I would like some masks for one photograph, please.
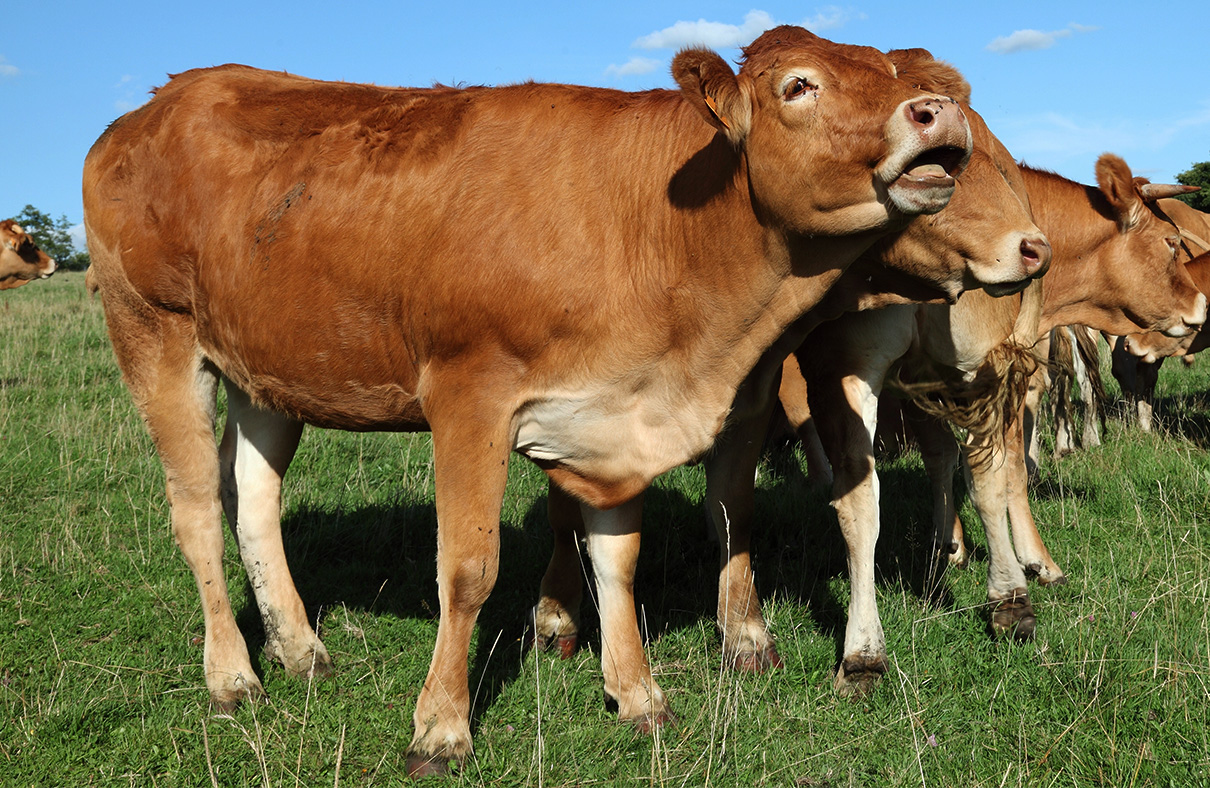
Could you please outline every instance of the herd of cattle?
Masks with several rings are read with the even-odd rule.
[[[82,175],[92,290],[99,291],[115,355],[165,468],[174,535],[197,582],[205,620],[204,672],[213,705],[225,710],[263,691],[232,613],[222,569],[224,511],[235,535],[266,628],[266,653],[296,676],[329,673],[333,662],[309,623],[287,566],[280,532],[281,484],[306,424],[349,430],[430,430],[434,444],[440,620],[431,667],[416,706],[408,771],[429,774],[470,753],[467,651],[476,617],[496,578],[508,457],[517,451],[547,471],[554,549],[533,615],[537,644],[570,653],[577,641],[583,583],[577,545],[586,542],[597,584],[605,690],[623,719],[656,727],[672,715],[643,652],[632,594],[644,490],[659,473],[701,460],[722,554],[717,615],[727,662],[744,671],[781,664],[762,615],[749,560],[756,465],[778,408],[804,442],[813,473],[831,479],[853,586],[837,691],[862,692],[877,682],[889,664],[873,586],[879,500],[872,445],[880,392],[889,385],[905,393],[904,415],[919,443],[935,497],[933,546],[942,561],[967,560],[951,482],[961,456],[969,464],[972,499],[987,531],[990,617],[995,631],[1026,639],[1036,627],[1026,580],[1064,581],[1035,527],[1027,497],[1027,429],[1047,372],[1037,350],[1056,329],[1075,324],[1110,334],[1144,371],[1171,355],[1201,350],[1210,281],[1210,218],[1171,198],[1190,189],[1147,183],[1110,153],[1097,161],[1095,188],[1018,164],[970,106],[970,88],[959,73],[922,50],[882,51],[826,41],[800,28],[776,27],[749,44],[737,74],[714,51],[686,49],[671,64],[680,91],[625,92],[567,85],[410,89],[323,82],[233,65],[177,74],[147,104],[115,121],[89,152]],[[0,289],[52,273],[55,265],[10,220],[1,224]],[[214,441],[218,384],[228,392],[227,425]]]

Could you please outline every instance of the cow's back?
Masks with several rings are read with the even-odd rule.
[[[580,368],[609,363],[607,355],[656,358],[675,340],[673,323],[699,311],[676,308],[678,272],[670,268],[671,248],[687,235],[672,222],[676,213],[709,216],[709,202],[726,182],[675,177],[690,156],[726,155],[676,93],[631,93],[535,83],[494,89],[404,89],[330,83],[227,66],[177,75],[148,104],[117,121],[91,150],[85,169],[86,214],[99,247],[124,251],[112,263],[100,254],[101,281],[120,274],[147,303],[192,316],[204,348],[221,370],[254,396],[308,421],[347,428],[422,427],[417,401],[423,365],[462,353],[471,345],[486,358],[548,364],[530,374],[554,376],[574,352]],[[663,122],[660,136],[649,133],[653,113]],[[721,213],[708,219],[716,232],[727,222]],[[550,353],[552,343],[567,345],[567,354]],[[618,343],[627,344],[635,353],[617,354]]]

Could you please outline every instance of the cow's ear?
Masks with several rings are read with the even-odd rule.
[[[1138,192],[1129,166],[1118,156],[1106,152],[1098,158],[1095,169],[1098,186],[1110,204],[1115,214],[1120,230],[1125,233],[1138,224],[1145,209],[1144,203]]]
[[[710,49],[692,48],[679,52],[672,62],[672,73],[684,96],[706,121],[720,131],[737,147],[742,144],[750,128],[752,108],[749,96],[741,87],[737,76],[721,57]]]

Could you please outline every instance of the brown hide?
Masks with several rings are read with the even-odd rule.
[[[853,585],[849,626],[835,686],[842,692],[861,691],[886,669],[885,645],[873,600],[871,563],[879,513],[868,424],[875,418],[870,400],[895,362],[918,388],[941,398],[943,408],[911,409],[910,421],[921,440],[935,495],[934,526],[938,548],[956,547],[959,561],[964,553],[951,487],[957,452],[947,428],[936,418],[940,413],[967,428],[973,499],[987,531],[990,552],[988,594],[996,609],[992,628],[1028,637],[1035,621],[1025,588],[1024,567],[1051,583],[1064,578],[1038,537],[1026,504],[1021,420],[1015,418],[1033,362],[1024,352],[1048,327],[1043,321],[1081,309],[1093,320],[1182,330],[1204,319],[1204,302],[1182,284],[1182,271],[1175,263],[1173,228],[1152,212],[1123,161],[1108,155],[1098,165],[1098,189],[1026,169],[1016,176],[1028,189],[1028,202],[1054,249],[1053,263],[1040,291],[1031,289],[1028,311],[1015,299],[991,299],[984,292],[968,292],[953,307],[918,306],[913,321],[894,311],[848,315],[815,331],[797,355],[808,386],[786,384],[782,395],[800,398],[806,390],[819,417],[817,428],[832,466],[837,513],[849,547]],[[810,411],[793,401],[786,409],[802,418]],[[973,389],[982,379],[994,384],[985,395]],[[919,221],[902,234],[906,239],[925,228]],[[951,207],[962,197],[961,183]],[[976,155],[981,147],[976,129]]]
[[[1038,336],[1059,325],[1081,324],[1119,335],[1141,330],[1158,330],[1184,336],[1205,320],[1205,301],[1177,260],[1179,240],[1176,229],[1145,201],[1127,165],[1119,158],[1106,153],[1097,161],[1098,188],[1078,184],[1051,173],[1023,167],[1036,219],[1052,240],[1056,260],[1064,260],[1047,275],[1045,290],[1046,302]]]
[[[816,304],[862,250],[915,215],[941,210],[970,154],[969,129],[956,103],[900,83],[881,52],[827,42],[801,30],[780,27],[753,42],[737,75],[712,53],[696,49],[677,56],[673,71],[681,90],[634,93],[560,85],[526,84],[499,88],[401,89],[316,81],[237,66],[191,71],[174,78],[145,106],[118,120],[91,149],[84,171],[85,217],[94,267],[116,356],[166,467],[175,536],[199,586],[206,622],[205,669],[212,700],[224,709],[261,690],[232,617],[221,571],[220,483],[269,635],[266,651],[298,674],[330,669],[330,660],[308,624],[285,565],[279,526],[280,484],[304,422],[343,429],[432,429],[441,614],[433,662],[416,706],[410,768],[421,774],[470,752],[467,650],[476,614],[494,583],[508,453],[515,449],[543,465],[556,485],[580,498],[601,607],[605,686],[623,718],[659,725],[669,711],[642,652],[631,591],[641,491],[656,474],[705,452],[720,428],[742,380],[786,328]],[[213,444],[214,392],[220,375],[228,381],[229,422],[221,450]]]
[[[14,219],[0,220],[0,290],[12,289],[23,285],[32,280],[51,276],[56,269],[56,262],[35,245],[33,241]]]
[[[1203,326],[1199,331],[1183,337],[1170,337],[1154,332],[1130,335],[1125,338],[1124,351],[1148,363],[1153,363],[1164,357],[1195,354],[1205,349],[1210,342],[1210,332]],[[1197,256],[1183,266],[1196,287],[1204,294],[1210,294],[1210,251]]]
[[[1180,200],[1169,198],[1156,200],[1156,205],[1160,212],[1178,227],[1181,237],[1181,258],[1185,263],[1197,256],[1210,252],[1210,214],[1198,210]]]

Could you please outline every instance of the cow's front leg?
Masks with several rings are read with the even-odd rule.
[[[722,635],[724,663],[739,670],[760,672],[783,664],[761,613],[759,596],[755,586],[750,553],[752,523],[754,515],[754,478],[770,416],[772,401],[758,413],[730,423],[705,461],[707,481],[707,508],[720,548],[720,569],[717,612],[717,621]]]
[[[583,567],[578,542],[585,532],[579,502],[554,484],[550,482],[548,496],[548,514],[553,536],[552,555],[541,584],[540,598],[533,611],[534,643],[537,648],[544,650],[553,646],[564,660],[569,658],[578,646],[579,614],[583,590]]]
[[[594,571],[601,624],[601,654],[606,696],[617,703],[619,719],[635,723],[641,730],[648,731],[673,719],[663,692],[653,678],[643,647],[636,615],[633,586],[639,547],[643,495],[610,510],[598,510],[586,504],[581,505],[587,544]]]
[[[1061,585],[1067,582],[1065,574],[1053,559],[1039,533],[1031,509],[1028,497],[1028,479],[1025,461],[1025,449],[1022,418],[1018,417],[1005,431],[1005,474],[1007,487],[1007,502],[1013,542],[1018,561],[1027,576],[1034,576],[1041,585]]]
[[[496,582],[500,549],[499,516],[506,482],[509,447],[507,423],[496,425],[458,413],[444,419],[428,416],[433,432],[434,469],[437,517],[437,571],[440,617],[432,662],[414,713],[415,735],[408,749],[407,766],[410,775],[419,776],[446,771],[451,761],[461,762],[473,749],[469,725],[470,703],[468,676],[469,647],[477,615]]]
[[[282,480],[300,442],[303,424],[281,415],[253,406],[246,394],[225,380],[228,397],[228,417],[220,448],[220,460],[223,506],[238,543],[241,556],[261,614],[266,636],[264,654],[283,665],[290,676],[327,676],[333,671],[331,658],[309,622],[286,561],[280,525]]]
[[[988,551],[988,603],[991,610],[991,628],[995,635],[1011,635],[1018,639],[1032,638],[1036,627],[1036,616],[1027,592],[1025,575],[1014,551],[1009,531],[1007,507],[1008,468],[1004,450],[999,446],[972,446],[965,450],[971,481],[971,497],[984,524]]]
[[[877,396],[882,383],[879,375],[873,385],[859,375],[849,375],[842,379],[838,390],[811,389],[812,405],[823,403],[828,395],[828,406],[813,409],[821,415],[820,434],[829,453],[834,475],[834,504],[847,549],[851,592],[843,653],[834,682],[835,689],[842,695],[851,696],[871,692],[888,667],[885,637],[877,607],[875,587],[875,549],[880,529],[879,490],[873,455],[873,441],[877,420]]]

